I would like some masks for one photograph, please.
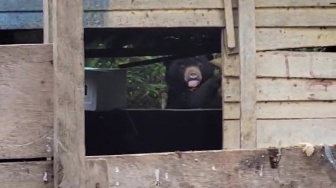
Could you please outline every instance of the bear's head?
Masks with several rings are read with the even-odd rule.
[[[165,77],[167,85],[174,88],[185,89],[190,88],[188,89],[196,88],[205,82],[205,81],[214,76],[214,67],[209,61],[209,57],[205,56],[192,57],[180,59],[164,63],[166,67],[166,73]]]

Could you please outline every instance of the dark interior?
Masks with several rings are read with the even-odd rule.
[[[85,112],[86,148],[86,153],[88,156],[95,155],[110,155],[125,154],[146,153],[167,152],[197,150],[212,150],[221,149],[222,145],[222,110],[194,110],[190,111],[186,110],[159,110],[114,110],[107,112]]]

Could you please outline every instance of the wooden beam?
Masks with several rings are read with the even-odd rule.
[[[140,0],[135,3],[131,1],[117,0],[110,0],[105,4],[98,1],[85,5],[85,10],[109,10],[113,11],[122,10],[168,10],[172,10],[204,9],[223,9],[224,5],[223,0],[207,0],[207,4],[202,0],[172,0],[168,1],[164,0]],[[331,0],[307,0],[303,1],[283,0],[255,0],[255,4],[257,8],[270,8],[281,7],[285,8],[292,7],[335,7]],[[237,8],[238,6],[238,0],[232,0],[232,7]]]
[[[302,52],[280,51],[271,51],[267,52],[258,52],[256,56],[257,70],[257,77],[268,78],[313,78],[336,79],[336,71],[335,67],[336,57],[336,53],[322,52]],[[233,61],[225,61],[224,66],[224,75],[232,77],[238,77],[240,72],[239,63],[239,55],[231,55]]]
[[[234,24],[234,19],[232,7],[232,0],[224,0],[225,14],[225,22],[226,30],[227,44],[228,48],[230,48],[231,49],[236,47],[235,37]]]
[[[102,27],[119,28],[136,27],[134,28],[145,27],[227,27],[225,19],[230,18],[222,16],[228,14],[233,15],[232,22],[229,22],[229,27],[238,26],[238,10],[234,9],[231,11],[225,11],[222,9],[207,9],[185,10],[154,10],[112,11],[88,12],[85,13],[85,26],[89,28]],[[333,19],[336,15],[336,7],[327,8],[319,7],[313,8],[256,8],[255,13],[255,25],[260,28],[304,27],[332,27],[336,26],[335,20]],[[275,17],[278,19],[273,19]]]
[[[114,156],[87,157],[87,160],[101,159],[107,161],[109,176],[109,182],[110,186],[117,186],[122,188],[131,187],[210,187],[240,188],[253,187],[267,187],[271,188],[288,187],[304,187],[317,188],[321,187],[326,188],[336,186],[335,178],[336,174],[328,160],[323,154],[322,147],[315,147],[315,153],[309,157],[304,154],[301,148],[265,149],[247,150],[219,151],[191,152],[164,153],[158,154],[145,154]],[[279,161],[274,168],[271,162],[271,157],[277,159],[277,153]],[[334,152],[336,152],[335,147],[331,147]]]
[[[325,143],[326,144],[336,144],[336,118],[324,118],[322,119],[290,119],[268,120],[258,120],[257,123],[258,130],[257,133],[257,138],[258,148],[271,147],[286,147],[294,145],[300,142],[308,142],[314,145]]]
[[[27,45],[0,45],[0,124],[0,159],[27,158],[51,157],[53,155],[52,132],[53,106],[52,90],[53,86],[52,73],[52,45],[48,44],[31,44]]]
[[[54,187],[67,188],[72,188],[85,187],[85,158],[84,125],[84,69],[83,20],[83,1],[79,0],[58,0],[53,2],[53,23],[54,77],[54,166],[54,174],[55,180]]]
[[[116,0],[108,0],[100,1],[102,0],[92,1],[86,0],[83,5],[85,11],[104,11],[109,10],[113,11],[120,10],[155,10],[190,9],[224,9],[223,0],[207,0],[207,4],[202,0],[168,0],[170,1],[162,0],[138,0],[134,1]],[[285,0],[255,0],[256,8],[269,8],[282,7],[286,8],[299,7],[336,7],[332,0],[307,0],[303,1]],[[8,3],[0,1],[0,12],[16,12],[23,11],[30,12],[28,11],[34,12],[41,11],[41,1],[36,1],[27,3],[27,0],[16,0],[15,3]],[[234,8],[237,8],[238,0],[232,0],[232,4]],[[22,6],[23,3],[26,6]]]
[[[248,0],[239,0],[239,43],[240,77],[240,92],[241,100],[240,98],[241,118],[241,148],[256,148],[256,117],[255,113],[256,109],[256,64],[255,59],[256,55],[255,22],[255,6],[254,1]]]
[[[39,162],[20,162],[0,163],[0,180],[2,188],[53,188],[53,181],[54,183],[53,174],[53,166],[52,161],[41,161]]]
[[[43,39],[44,43],[52,43],[53,30],[52,21],[52,6],[53,0],[43,0],[43,37],[44,35]]]
[[[257,91],[256,95],[257,101],[289,101],[336,101],[336,79],[299,79],[277,78],[258,78],[256,81],[257,87]],[[224,102],[240,102],[240,80],[237,78],[231,78],[227,77],[223,87],[225,93],[223,94],[224,98]]]

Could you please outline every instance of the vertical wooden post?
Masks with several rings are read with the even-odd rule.
[[[53,21],[53,43],[54,87],[54,182],[54,188],[85,188],[85,155],[84,122],[84,53],[83,36],[84,32],[83,25],[83,0],[54,0],[52,13]]]
[[[52,4],[53,0],[43,0],[43,19],[44,17],[43,26],[43,33],[44,37],[43,39],[44,43],[52,43],[52,38],[53,32],[52,34],[53,29],[52,24]]]
[[[255,60],[256,52],[255,36],[256,32],[255,21],[255,0],[239,0],[239,46],[240,68],[240,72],[241,102],[240,100],[241,108],[241,148],[244,149],[257,148],[256,137],[256,91],[256,64]]]

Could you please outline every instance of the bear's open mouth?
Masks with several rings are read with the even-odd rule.
[[[188,87],[194,88],[198,86],[200,82],[198,81],[200,80],[189,80],[188,83]]]

